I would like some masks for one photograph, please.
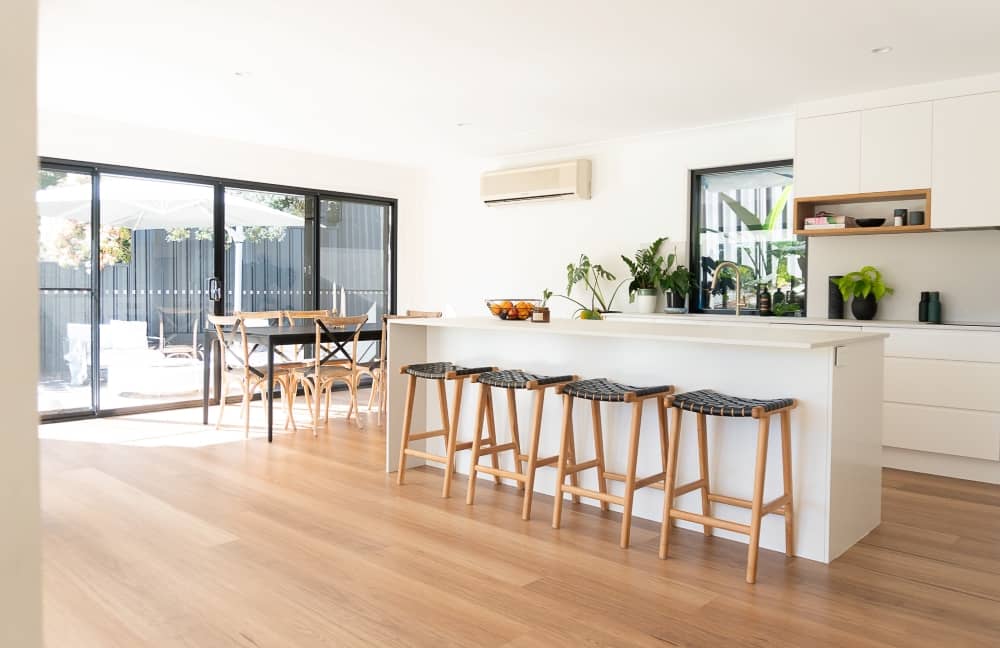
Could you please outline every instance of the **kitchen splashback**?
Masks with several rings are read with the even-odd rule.
[[[866,236],[816,237],[809,241],[808,284],[808,314],[817,317],[825,317],[827,310],[827,283],[829,275],[840,275],[872,264],[883,272],[887,284],[895,289],[895,294],[886,297],[879,304],[877,319],[898,320],[916,320],[920,291],[940,291],[945,321],[989,322],[1000,323],[1000,230],[978,230]],[[850,317],[849,307],[845,316]]]

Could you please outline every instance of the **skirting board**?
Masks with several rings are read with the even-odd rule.
[[[883,467],[891,468],[995,484],[1000,484],[1000,462],[960,457],[888,447],[883,447],[882,452]]]

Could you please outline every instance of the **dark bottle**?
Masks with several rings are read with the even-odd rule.
[[[828,319],[843,319],[845,303],[838,284],[834,281],[843,278],[839,275],[829,276],[828,297]]]
[[[942,305],[940,301],[940,293],[936,291],[929,292],[928,311],[928,322],[936,324],[940,324],[942,320]]]
[[[929,291],[922,291],[920,301],[918,307],[918,322],[928,322],[928,311],[930,295]]]
[[[767,286],[763,286],[757,295],[758,307],[758,314],[761,316],[772,316],[772,303],[771,305],[772,297]]]

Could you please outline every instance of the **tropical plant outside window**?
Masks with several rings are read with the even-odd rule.
[[[755,311],[758,307],[758,297],[765,289],[771,294],[774,313],[780,315],[804,315],[805,294],[806,244],[795,235],[792,215],[793,168],[789,162],[757,165],[693,172],[692,226],[697,235],[692,237],[692,259],[697,260],[694,308],[705,312],[734,313],[736,304],[736,272],[730,267],[723,268],[715,289],[711,289],[717,265],[726,260],[739,265],[744,310]]]

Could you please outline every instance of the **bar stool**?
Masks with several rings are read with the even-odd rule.
[[[576,381],[557,388],[557,393],[563,393],[564,407],[560,454],[557,464],[556,490],[552,526],[556,529],[560,527],[563,498],[563,493],[597,499],[603,511],[607,511],[610,503],[623,505],[620,545],[623,549],[629,546],[632,509],[635,490],[665,480],[668,435],[666,417],[666,399],[675,389],[671,386],[637,387],[613,382],[603,378]],[[625,474],[606,472],[600,406],[601,402],[632,403],[632,414],[628,461]],[[637,480],[636,472],[643,403],[651,399],[655,401],[660,433],[662,471]],[[591,401],[595,453],[596,459],[581,463],[569,460],[568,452],[573,442],[572,410],[575,397]],[[587,490],[574,484],[565,484],[565,474],[573,474],[596,467],[598,475],[598,491]],[[623,481],[625,486],[622,497],[608,493],[607,485],[608,480]]]
[[[703,524],[705,535],[712,535],[713,526],[749,535],[746,582],[752,584],[756,578],[761,521],[764,515],[772,514],[784,515],[785,521],[786,555],[793,556],[793,517],[790,439],[790,412],[798,405],[795,399],[762,400],[730,396],[711,390],[701,390],[675,395],[671,400],[673,410],[667,466],[667,472],[659,554],[660,559],[667,559],[672,518]],[[759,419],[752,500],[747,500],[713,493],[710,488],[708,469],[706,416],[750,418]],[[685,410],[696,413],[699,451],[699,479],[682,485],[676,485],[676,471],[682,412]],[[783,495],[766,504],[763,500],[768,440],[771,417],[780,414],[782,445]],[[711,516],[711,504],[714,502],[751,509],[750,525],[741,524]],[[673,508],[674,497],[696,490],[701,490],[702,515]]]
[[[406,466],[406,456],[413,456],[445,464],[445,471],[442,497],[449,498],[454,468],[454,458],[457,451],[471,448],[472,442],[457,443],[457,430],[460,412],[462,394],[465,381],[482,373],[496,370],[496,367],[485,367],[467,368],[458,366],[448,362],[431,362],[400,367],[400,373],[409,375],[405,400],[403,423],[403,433],[400,451],[397,480],[398,485],[403,485]],[[437,382],[442,429],[416,433],[411,433],[412,415],[417,379],[433,380]],[[423,440],[436,437],[444,437],[446,446],[445,455],[437,455],[408,447],[411,441]],[[451,381],[455,383],[451,418],[449,422],[447,395],[444,381]]]
[[[538,467],[554,464],[558,459],[558,455],[542,458],[537,457],[545,393],[548,388],[555,388],[578,379],[574,375],[546,376],[528,373],[520,370],[499,370],[480,374],[471,380],[480,384],[480,390],[477,407],[475,435],[473,440],[467,497],[467,504],[472,505],[474,501],[478,473],[493,475],[498,484],[502,477],[516,480],[519,489],[524,491],[522,520],[530,519],[535,474]],[[535,392],[530,444],[528,455],[522,454],[520,442],[515,390],[527,390]],[[497,446],[492,403],[492,388],[500,388],[506,390],[511,441]],[[506,451],[513,451],[515,471],[500,470],[497,454]],[[489,454],[492,467],[479,465],[479,458]],[[488,436],[484,440],[482,434],[484,418],[487,424]],[[524,462],[528,465],[525,471]]]

